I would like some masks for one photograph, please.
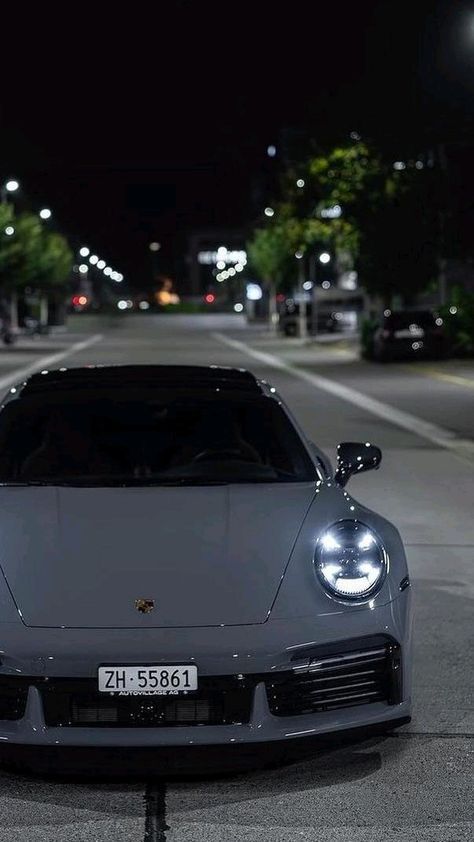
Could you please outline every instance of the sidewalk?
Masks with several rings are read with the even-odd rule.
[[[252,325],[247,335],[248,344],[256,349],[279,356],[286,361],[296,365],[323,366],[334,364],[357,363],[360,367],[381,375],[388,376],[401,368],[408,373],[425,376],[468,388],[474,388],[474,359],[405,359],[396,360],[391,363],[382,364],[364,360],[360,352],[360,335],[356,333],[338,333],[322,334],[304,339],[283,336],[261,325]]]
[[[315,337],[309,337],[305,339],[286,337],[279,333],[270,331],[267,327],[260,325],[251,325],[246,333],[245,341],[254,348],[263,352],[274,354],[295,365],[310,365],[314,364],[329,365],[335,362],[355,362],[360,360],[360,340],[358,334],[335,333],[319,334]],[[235,338],[241,338],[241,332],[235,331]]]

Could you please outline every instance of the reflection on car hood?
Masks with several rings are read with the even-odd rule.
[[[0,488],[0,562],[9,586],[26,625],[50,627],[167,627],[263,623],[268,615],[301,525],[315,493],[314,483],[180,488]],[[136,599],[153,599],[156,605],[150,614],[138,614],[134,603]]]

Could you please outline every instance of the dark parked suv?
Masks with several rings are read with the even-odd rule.
[[[378,325],[374,325],[374,329],[366,344],[365,352],[367,357],[380,361],[387,361],[398,358],[412,358],[422,356],[431,356],[436,357],[443,356],[446,350],[447,341],[442,318],[435,312],[428,310],[405,310],[403,311],[386,311]]]

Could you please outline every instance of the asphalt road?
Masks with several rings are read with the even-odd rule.
[[[26,341],[0,353],[0,388],[30,367],[99,362],[214,363],[247,367],[277,386],[313,440],[331,456],[340,440],[372,440],[384,449],[382,470],[351,480],[350,492],[362,502],[377,509],[396,523],[406,543],[415,594],[415,709],[412,723],[392,736],[328,750],[291,765],[233,776],[194,779],[54,780],[0,771],[0,842],[122,841],[173,842],[291,842],[295,839],[331,842],[456,842],[473,838],[473,717],[474,485],[474,367],[466,363],[379,366],[358,361],[351,347],[314,345],[274,339],[233,316],[124,316],[103,323],[77,316],[68,335]]]

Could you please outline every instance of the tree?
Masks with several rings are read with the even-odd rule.
[[[308,162],[305,171],[307,188],[303,191],[297,187],[297,179],[295,171],[291,170],[284,174],[282,180],[282,189],[284,193],[284,200],[279,203],[274,203],[276,208],[275,218],[268,222],[265,228],[257,228],[247,247],[252,265],[262,279],[269,293],[270,303],[270,320],[273,321],[276,310],[274,302],[276,290],[286,286],[298,284],[307,276],[307,256],[323,250],[334,252],[354,252],[357,244],[357,236],[353,225],[345,219],[327,220],[319,218],[319,208],[325,204],[323,197],[328,191],[323,181],[311,177]],[[306,314],[304,306],[300,311],[302,328],[306,329]],[[296,256],[300,258],[297,263]]]
[[[0,206],[0,284],[2,291],[9,291],[12,284],[11,279],[11,272],[21,249],[18,238],[14,236],[15,231],[14,224],[14,216],[12,207],[8,204],[2,203]],[[13,233],[10,232],[13,228]]]
[[[315,155],[295,169],[289,169],[282,177],[282,201],[273,204],[275,216],[265,229],[257,229],[249,245],[249,251],[254,266],[269,287],[281,284],[284,278],[291,276],[294,283],[296,271],[293,257],[296,250],[309,255],[319,249],[328,251],[357,269],[361,283],[370,294],[379,297],[387,307],[396,296],[406,303],[411,302],[433,282],[436,276],[439,257],[439,228],[441,197],[437,172],[419,161],[402,162],[397,168],[368,144],[359,141],[330,149],[328,153]],[[328,219],[329,209],[337,209],[338,215]]]
[[[47,230],[36,215],[24,213],[14,217],[12,209],[3,204],[0,208],[0,229],[3,233],[0,238],[0,280],[1,288],[12,299],[12,323],[16,324],[16,299],[19,292],[24,292],[28,287],[43,293],[42,318],[47,320],[47,298],[66,283],[72,267],[73,257],[66,240],[62,235]],[[14,228],[14,233],[8,237],[4,232],[8,224]]]
[[[316,183],[321,206],[323,202],[341,207],[343,215],[339,220],[331,220],[331,224],[345,221],[349,227],[345,233],[341,230],[343,240],[347,237],[362,284],[371,294],[380,296],[387,307],[398,294],[404,301],[412,300],[429,286],[436,274],[438,261],[439,197],[436,174],[430,169],[410,161],[395,170],[392,162],[384,161],[376,151],[362,141],[348,146],[335,148],[327,156],[318,156],[310,161],[308,167],[310,182]]]
[[[289,263],[288,243],[281,225],[269,223],[265,228],[257,228],[254,232],[252,239],[247,243],[247,250],[251,265],[262,281],[267,293],[269,301],[269,315],[270,325],[274,326],[276,319],[276,293],[279,286],[282,282]]]
[[[37,266],[36,279],[35,283],[42,294],[41,323],[45,326],[48,322],[48,303],[50,299],[57,297],[59,292],[62,296],[62,292],[71,272],[73,263],[73,254],[65,238],[60,234],[44,230],[42,238],[42,248],[40,258]]]

